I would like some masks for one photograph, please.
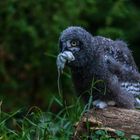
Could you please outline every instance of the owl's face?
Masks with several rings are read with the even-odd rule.
[[[75,58],[76,59],[68,64],[68,65],[72,67],[82,67],[86,65],[89,61],[89,55],[90,57],[89,53],[91,52],[91,42],[92,38],[91,33],[90,35],[87,31],[80,27],[70,27],[66,29],[65,29],[62,33],[60,37],[59,42],[60,52],[69,51],[71,51]]]

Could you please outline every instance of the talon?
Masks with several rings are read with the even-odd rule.
[[[109,106],[115,106],[116,104],[116,102],[114,101],[108,101],[107,104]]]
[[[107,103],[103,101],[99,100],[95,100],[93,103],[93,106],[97,107],[95,108],[103,109],[107,107],[108,107]]]
[[[136,108],[140,108],[140,99],[138,98],[136,98],[135,101],[135,106]]]

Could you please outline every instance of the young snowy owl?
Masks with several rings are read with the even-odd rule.
[[[87,103],[91,93],[94,101],[93,104],[98,108],[104,108],[111,104],[115,105],[119,107],[128,108],[134,108],[140,106],[140,101],[138,97],[140,96],[140,75],[131,53],[131,52],[128,48],[126,43],[122,41],[118,40],[114,41],[110,39],[104,37],[98,36],[93,36],[81,27],[69,27],[62,32],[59,41],[60,49],[60,53],[57,58],[57,63],[58,69],[62,71],[65,65],[65,64],[69,66],[71,70],[73,80],[75,88],[79,96],[82,96]]]

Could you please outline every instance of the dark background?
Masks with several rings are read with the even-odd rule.
[[[58,96],[57,83],[57,78],[56,57],[58,53],[58,39],[61,31],[67,27],[73,25],[82,26],[94,35],[100,35],[114,39],[121,39],[127,42],[130,48],[133,52],[136,63],[140,67],[139,58],[140,60],[140,4],[135,0],[71,0],[54,0],[56,1],[48,0],[1,0],[0,3],[0,98],[3,102],[3,110],[10,111],[22,107],[26,107],[35,105],[45,110],[53,97]],[[74,94],[74,91],[68,69],[65,69],[65,73],[62,77],[62,88],[63,92],[67,97],[68,101],[72,99]],[[53,111],[57,108],[54,104]]]

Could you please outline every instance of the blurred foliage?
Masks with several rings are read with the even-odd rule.
[[[57,56],[58,52],[58,47],[57,43],[61,31],[67,27],[72,25],[76,25],[81,26],[85,28],[94,35],[101,35],[115,39],[117,38],[125,40],[127,42],[134,52],[136,62],[140,67],[140,63],[138,61],[140,58],[140,48],[138,47],[140,44],[139,34],[140,32],[140,7],[139,3],[135,0],[115,0],[117,1],[109,0],[105,1],[101,0],[70,0],[72,1],[56,0],[54,3],[50,0],[4,0],[0,2],[0,100],[3,100],[6,109],[8,110],[9,108],[23,106],[37,105],[45,109],[51,97],[58,93],[57,88],[57,71],[55,62],[55,58],[51,57],[51,55]],[[69,93],[73,91],[71,80],[64,74],[62,81],[63,88],[63,92],[69,96],[72,96]]]
[[[74,104],[66,107],[62,106],[59,104],[57,105],[62,107],[58,113],[56,113],[50,112],[49,108],[44,112],[39,108],[35,106],[32,107],[27,110],[23,108],[20,109],[15,112],[7,113],[3,112],[1,109],[1,102],[0,105],[0,140],[68,140],[73,138],[74,134],[76,134],[76,131],[74,127],[74,123],[76,125],[79,121],[83,115],[84,112],[88,112],[89,111],[88,106],[83,110],[83,105],[82,107],[78,99]],[[126,138],[126,133],[122,132],[124,131],[117,130],[113,133],[106,130],[93,130],[88,121],[88,117],[87,120],[87,129],[85,129],[85,133],[84,132],[80,134],[79,140],[128,140],[128,138]],[[131,135],[131,140],[140,140],[140,137],[137,135]],[[59,99],[57,99],[55,97],[54,101]],[[62,104],[60,100],[58,101]],[[88,132],[87,134],[86,132],[87,130]]]

